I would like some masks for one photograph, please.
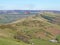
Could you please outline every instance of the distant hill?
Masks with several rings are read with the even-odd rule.
[[[60,13],[60,11],[52,10],[0,10],[0,14],[21,14],[25,13],[23,14],[28,13],[26,14],[31,13],[37,13],[45,11],[48,12]]]

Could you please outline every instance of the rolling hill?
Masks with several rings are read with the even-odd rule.
[[[60,25],[58,25],[59,23],[59,21],[56,21],[60,19],[59,18],[60,15],[58,14],[57,14],[50,12],[41,12],[41,13],[31,16],[18,20],[11,23],[5,24],[0,25],[0,44],[3,45],[59,45],[60,43],[59,41],[60,39],[57,38],[58,35],[60,35]],[[49,40],[55,40],[58,42],[52,42]],[[55,21],[55,22],[54,23],[54,21]],[[58,19],[57,19],[57,18],[58,18]]]

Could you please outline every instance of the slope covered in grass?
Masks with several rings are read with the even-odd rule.
[[[60,25],[60,14],[51,12],[45,12],[41,14],[40,14],[43,18],[47,19],[49,22],[54,23]]]
[[[12,39],[6,38],[0,38],[0,45],[29,45],[25,43],[21,41],[22,42],[18,42]]]
[[[54,39],[55,40],[57,35],[59,35],[60,33],[60,26],[59,26],[56,24],[49,22],[51,21],[55,18],[53,17],[56,17],[54,14],[48,13],[48,15],[45,13],[41,13],[43,14],[38,14],[34,16],[32,16],[25,18],[19,20],[11,23],[7,24],[0,25],[0,35],[0,39],[1,43],[0,44],[3,45],[10,45],[8,44],[13,45],[32,45],[33,42],[34,44],[35,45],[49,45],[47,44],[52,45],[59,45],[60,43],[54,43],[49,41],[49,40],[53,40]],[[44,17],[46,16],[49,18]],[[1,37],[5,37],[3,38],[1,38]],[[9,39],[8,40],[8,38],[9,38]]]

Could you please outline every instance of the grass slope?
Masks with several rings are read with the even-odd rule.
[[[0,45],[29,45],[23,42],[22,41],[18,42],[16,40],[5,38],[0,38]]]
[[[0,25],[0,45],[32,45],[32,43],[34,43],[34,45],[59,45],[60,43],[52,43],[52,42],[48,41],[52,39],[55,39],[57,35],[59,35],[60,34],[60,26],[57,25],[57,24],[54,24],[49,22],[51,19],[54,19],[50,17],[54,17],[54,16],[49,16],[49,19],[44,18],[45,17],[45,15],[42,16],[42,15],[39,14],[35,16],[31,16],[17,21],[12,23],[9,23],[9,24],[3,24],[3,25]],[[52,15],[51,13],[50,15]],[[48,13],[49,14],[49,13]],[[44,17],[43,16],[44,16]],[[48,17],[48,16],[47,17]],[[28,44],[29,43],[29,44]]]

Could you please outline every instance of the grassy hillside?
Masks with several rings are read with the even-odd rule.
[[[60,28],[59,24],[58,26],[56,22],[56,24],[51,22],[54,22],[52,20],[54,19],[55,20],[56,15],[51,13],[41,13],[43,14],[38,14],[34,16],[27,17],[14,22],[8,24],[4,24],[0,25],[0,45],[59,45],[60,43],[57,43],[60,42],[58,41],[59,40],[60,39],[59,38],[56,38],[58,37],[56,36],[60,34]],[[50,42],[52,41],[49,41],[54,39],[55,40],[58,39],[58,40],[57,40],[58,42]]]
[[[14,40],[5,38],[0,38],[0,45],[29,45],[25,43],[21,41],[22,42],[18,42]]]
[[[60,25],[60,14],[56,13],[49,12],[45,12],[41,14],[40,14],[43,18],[47,19],[49,22],[54,23]]]

